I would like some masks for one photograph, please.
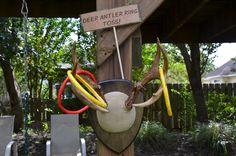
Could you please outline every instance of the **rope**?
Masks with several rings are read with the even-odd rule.
[[[113,31],[115,39],[116,46],[118,57],[118,58],[120,69],[122,79],[124,79],[124,75],[122,63],[121,59],[121,55],[120,54],[118,41],[117,36],[116,29],[117,28],[113,27]]]
[[[25,0],[22,0],[22,4],[21,13],[23,16],[23,35],[24,45],[23,49],[24,53],[24,70],[25,74],[24,77],[25,81],[26,89],[28,89],[28,62],[27,58],[28,54],[27,49],[27,29],[28,13],[28,9],[27,4]],[[28,119],[29,101],[29,95],[27,91],[26,92],[24,95],[23,99],[24,115],[24,135],[25,139],[24,150],[24,155],[27,156],[28,156],[29,152],[29,143],[28,126]]]

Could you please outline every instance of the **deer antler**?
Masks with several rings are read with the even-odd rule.
[[[73,84],[72,83],[71,88],[73,92],[76,96],[77,97],[84,103],[88,105],[93,109],[98,110],[102,112],[110,112],[108,110],[99,106],[95,104],[85,96],[79,92]]]
[[[73,68],[72,73],[75,77],[76,73],[77,70],[81,70],[81,66],[78,62],[76,51],[76,43],[75,41],[72,45],[72,56]],[[99,90],[100,87],[99,87],[97,83],[93,82],[87,75],[81,75],[82,78],[86,80],[86,82],[88,82],[95,90]]]
[[[88,98],[80,92],[77,89],[73,84],[72,82],[71,87],[71,88],[73,92],[76,96],[80,100],[84,103],[88,105],[92,108],[96,110],[99,110],[103,112],[109,112],[108,110],[99,106],[95,104]],[[81,70],[81,66],[80,65],[78,62],[76,51],[76,43],[73,43],[72,48],[72,54],[73,68],[72,73],[74,77],[76,75],[76,70]],[[96,91],[98,92],[96,93],[100,93],[100,88],[101,88],[96,82],[92,81],[92,80],[89,76],[81,74],[80,76]],[[105,98],[103,97],[102,97],[103,99]]]
[[[157,52],[154,59],[153,63],[149,71],[145,75],[143,79],[135,83],[135,84],[128,98],[125,103],[128,110],[132,108],[132,106],[139,107],[145,107],[150,105],[157,101],[161,96],[162,94],[162,87],[160,86],[156,93],[154,93],[152,97],[145,102],[137,104],[134,104],[134,100],[135,100],[140,90],[150,81],[154,79],[160,79],[159,69],[158,68],[160,61],[161,53],[163,56],[164,62],[163,66],[165,75],[166,75],[168,68],[168,60],[166,55],[160,44],[160,41],[157,37]]]

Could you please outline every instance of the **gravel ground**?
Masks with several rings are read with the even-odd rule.
[[[197,152],[195,148],[189,141],[188,135],[184,135],[180,133],[181,134],[178,134],[176,142],[171,143],[170,145],[165,145],[167,146],[163,147],[163,144],[158,144],[158,142],[157,141],[155,145],[148,143],[144,145],[136,145],[135,148],[135,156],[197,156],[202,155]],[[28,145],[29,156],[45,156],[46,154],[46,142],[50,137],[51,136],[47,133],[43,133],[39,132],[40,133],[30,133],[29,138],[29,147]],[[90,156],[96,156],[96,143],[97,139],[95,134],[93,133],[87,133],[85,137],[87,148],[87,155]],[[15,134],[14,139],[17,143],[18,149],[18,155],[20,156],[24,156],[24,134],[20,133],[16,135]],[[236,151],[235,147],[232,147],[232,151],[227,155],[230,156],[234,156],[236,155]],[[210,156],[216,156],[213,154],[208,154],[203,154],[203,156],[207,155]]]

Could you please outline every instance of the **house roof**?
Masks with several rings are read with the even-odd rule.
[[[236,75],[236,61],[235,61],[231,59],[232,60],[230,60],[215,70],[207,74],[204,78],[217,77],[225,77],[229,76]]]

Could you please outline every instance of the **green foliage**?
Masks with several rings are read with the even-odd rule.
[[[31,97],[41,98],[43,81],[46,80],[56,80],[59,76],[60,72],[58,63],[61,63],[62,59],[63,51],[60,51],[69,40],[71,34],[74,30],[75,24],[71,19],[55,18],[28,18],[28,34],[27,32],[28,39],[27,46],[28,58],[28,84]],[[16,71],[18,72],[20,77],[24,78],[23,58],[15,59],[15,63],[14,65],[18,67]],[[20,46],[22,46],[23,42],[22,43]]]
[[[27,117],[28,119],[28,123],[26,124],[30,125],[35,121],[31,119],[33,118],[32,117],[29,113],[27,116],[29,117]]]
[[[5,81],[2,69],[0,69],[0,95],[2,95],[6,94],[6,90]]]
[[[182,105],[180,106],[179,110],[181,110],[178,115],[179,115],[178,117],[179,121],[180,119],[181,127],[183,127],[183,132],[186,132],[187,130],[192,128],[192,123],[194,118],[195,120],[196,114],[195,107],[192,94],[189,88],[189,85],[187,84],[183,84],[181,88],[178,90],[176,90],[172,89],[171,91],[175,94],[176,94],[180,97],[182,101]]]
[[[209,118],[214,121],[219,122],[223,122],[234,125],[236,126],[236,97],[225,95],[227,94],[222,93],[218,93],[214,91],[215,92],[210,92],[208,95],[208,102],[207,100]]]
[[[172,142],[176,139],[174,133],[169,132],[168,130],[161,125],[161,123],[157,122],[152,122],[146,121],[142,123],[140,130],[136,138],[135,143],[136,147],[141,146],[145,146],[142,148],[146,149],[146,148],[154,151],[167,150],[171,150],[171,148],[172,147],[168,146],[170,142]]]
[[[209,72],[210,71],[214,70],[215,66],[213,64],[214,60],[216,56],[216,53],[215,55],[217,48],[222,44],[218,43],[201,43],[200,45],[199,43],[200,59],[201,60],[198,60],[199,55],[191,55],[191,53],[192,53],[189,45],[187,44],[176,44],[182,51],[179,53],[184,57],[187,68],[189,73],[192,68],[192,65],[190,64],[197,64],[199,65],[194,68],[198,68],[200,70],[200,74],[202,75]],[[201,61],[199,62],[195,62],[197,61]],[[193,61],[194,59],[195,61]],[[195,58],[192,58],[193,57]]]
[[[78,20],[77,23],[79,23],[78,34],[78,42],[77,46],[78,52],[79,61],[82,65],[82,66],[86,67],[86,64],[95,62],[96,50],[96,37],[94,33],[90,32],[84,32],[81,23],[80,25],[80,20]]]
[[[49,126],[47,122],[42,122],[43,132],[49,132]]]
[[[86,137],[88,133],[93,133],[93,130],[91,126],[85,126],[81,125],[79,126],[80,130],[80,136],[81,138],[85,138]]]
[[[84,67],[86,67],[86,63],[91,63],[95,62],[95,58],[96,54],[95,55],[96,49],[96,37],[94,33],[90,32],[84,32],[79,19],[73,19],[72,21],[77,24],[74,28],[76,31],[72,33],[76,41],[76,50],[79,63]],[[68,44],[69,45],[64,46],[63,50],[62,48],[63,53],[62,58],[62,62],[67,63],[72,63],[71,52],[72,45]]]
[[[211,70],[212,72],[215,68],[215,66],[213,64],[215,57],[216,59],[216,53],[215,55],[217,48],[222,44],[220,43],[203,43],[201,44],[200,45],[200,49],[201,53],[200,58],[201,56],[201,75],[203,75],[210,72]]]
[[[169,66],[167,78],[167,82],[170,83],[182,83],[187,82],[187,74],[185,66],[183,62],[182,55],[181,57],[180,52],[177,47],[176,47],[171,44],[162,44],[163,49],[165,50],[168,56]],[[142,47],[142,65],[141,67],[137,69],[133,69],[133,80],[135,80],[135,81],[139,80],[143,77],[145,73],[147,73],[151,66],[156,53],[157,48],[156,44],[143,44]]]
[[[133,76],[133,80],[136,81],[141,80],[139,79],[143,78],[144,74],[147,73],[147,72],[151,66],[152,63],[155,56],[156,50],[156,44],[143,44],[142,47],[142,66],[139,68],[133,68],[132,74]]]
[[[163,44],[163,47],[167,53],[168,54],[169,66],[167,78],[167,82],[170,83],[188,83],[188,77],[185,65],[182,57],[180,52],[178,48],[172,44]]]
[[[19,31],[21,27],[20,26],[21,22],[19,18],[12,18],[0,17],[0,49],[1,58],[3,58],[7,61],[8,61],[13,57],[19,52],[19,48],[18,45],[20,44],[20,40],[18,36],[19,36]]]
[[[12,18],[0,17],[0,61],[6,65],[11,66],[12,63],[16,58],[20,51],[19,45],[20,43],[19,32],[21,28],[20,26],[21,24],[21,20],[18,18]],[[5,94],[6,93],[6,89],[4,76],[2,70],[0,71],[1,79],[1,85],[0,83],[1,89],[1,94]]]
[[[47,98],[48,87],[46,85],[45,80],[49,80],[53,82],[57,82],[64,78],[65,73],[60,68],[59,63],[68,63],[72,64],[71,53],[71,47],[70,43],[72,42],[71,35],[76,33],[78,36],[78,42],[77,46],[78,58],[82,66],[88,62],[94,62],[95,58],[95,35],[91,33],[86,33],[82,30],[78,20],[74,19],[56,18],[28,18],[27,36],[28,70],[28,85],[29,89],[25,86],[24,82],[25,78],[24,77],[25,73],[24,69],[23,48],[24,43],[23,41],[22,22],[20,18],[5,18],[1,17],[0,20],[0,48],[5,50],[0,50],[1,54],[0,56],[7,62],[5,63],[11,63],[14,68],[14,71],[18,81],[20,82],[22,90],[30,90],[30,96],[34,98]]]
[[[80,102],[78,98],[71,98],[69,99],[62,99],[63,106],[66,108],[70,110],[77,110],[82,108],[86,105],[84,104],[81,102]],[[53,100],[45,100],[45,103],[50,103],[46,106],[48,106],[48,108],[45,108],[44,111],[47,111],[52,113],[53,114],[59,114],[63,113],[59,108],[58,106],[57,99]],[[84,112],[83,115],[87,113],[85,112]]]
[[[48,83],[43,83],[42,85],[41,98],[44,99],[49,99],[49,87]]]
[[[228,125],[219,123],[211,122],[208,124],[199,124],[196,128],[192,133],[192,142],[196,144],[197,150],[198,148],[199,153],[207,155],[227,155],[231,149],[231,145],[236,143],[236,131],[235,127]]]

